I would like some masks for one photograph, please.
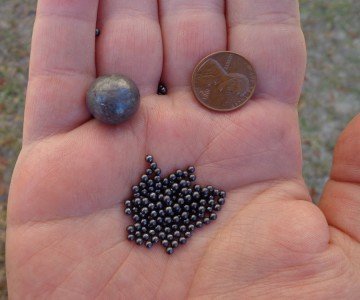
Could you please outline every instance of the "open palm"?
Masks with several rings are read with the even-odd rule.
[[[332,177],[325,190],[320,209],[312,204],[301,174],[301,151],[296,107],[305,70],[305,46],[299,23],[298,4],[292,0],[227,0],[215,0],[159,0],[101,0],[48,1],[39,0],[33,43],[24,130],[24,144],[14,173],[9,203],[7,242],[7,267],[9,291],[11,298],[113,299],[182,298],[192,297],[263,298],[283,297],[356,299],[360,294],[360,221],[359,155],[359,117],[345,133],[335,155]],[[145,166],[144,155],[152,153],[164,173],[193,164],[197,169],[198,183],[215,185],[227,191],[227,201],[216,222],[196,232],[187,245],[177,249],[174,255],[168,256],[161,247],[141,248],[126,240],[125,227],[130,221],[123,213],[122,201],[129,196],[129,188],[137,182]],[[242,109],[229,113],[214,113],[204,108],[195,100],[190,88],[191,72],[197,62],[211,52],[225,49],[240,53],[252,62],[258,74],[258,86],[254,97]],[[91,118],[85,106],[85,93],[96,76],[117,73],[127,75],[136,82],[142,95],[140,111],[129,122],[113,127],[104,125]],[[170,90],[168,96],[158,96],[155,92],[161,77]],[[101,27],[101,36],[95,40],[95,26]]]

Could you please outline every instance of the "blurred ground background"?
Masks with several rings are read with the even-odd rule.
[[[327,178],[332,158],[332,151],[338,135],[348,122],[360,109],[360,0],[300,0],[302,12],[302,21],[308,47],[308,66],[303,93],[300,103],[300,121],[302,132],[304,159],[304,174],[311,193],[316,202]],[[17,155],[20,150],[25,87],[26,86],[29,50],[36,0],[0,0],[0,299],[7,299],[4,262],[7,192],[12,171]]]

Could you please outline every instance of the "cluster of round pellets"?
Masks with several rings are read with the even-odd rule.
[[[196,228],[200,228],[212,222],[217,219],[217,213],[225,203],[226,192],[211,186],[202,187],[196,184],[195,168],[192,165],[185,170],[177,170],[166,177],[161,177],[161,170],[151,155],[146,155],[146,161],[149,165],[138,184],[132,187],[132,198],[125,201],[125,214],[132,216],[133,224],[127,227],[127,238],[139,245],[144,245],[149,248],[158,243],[163,246],[168,254],[172,254],[175,248],[187,243],[188,239],[192,236]]]

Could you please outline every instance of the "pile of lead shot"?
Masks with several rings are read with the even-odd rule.
[[[216,212],[221,210],[222,205],[224,205],[226,193],[211,186],[203,187],[193,184],[196,179],[195,172],[195,168],[191,166],[185,170],[178,170],[166,177],[162,177],[160,169],[154,161],[152,156],[148,155],[146,161],[149,166],[138,185],[132,186],[132,198],[125,201],[125,214],[132,216],[134,224],[127,227],[128,240],[135,241],[139,246],[144,244],[147,248],[151,248],[154,244],[159,243],[165,248],[168,254],[172,254],[179,245],[185,244],[192,235],[194,230],[212,222],[218,218]]]

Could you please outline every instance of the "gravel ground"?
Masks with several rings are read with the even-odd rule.
[[[304,159],[304,175],[315,202],[319,198],[323,185],[327,178],[331,164],[333,147],[340,132],[345,126],[360,110],[360,30],[360,0],[302,0],[301,3],[303,27],[308,45],[308,66],[305,84],[300,104],[300,120],[302,132]],[[8,187],[12,171],[17,155],[20,150],[25,86],[26,87],[29,49],[32,27],[35,11],[36,0],[0,0],[0,299],[7,299],[4,265],[4,245],[6,222],[6,206]]]
[[[360,0],[337,0],[333,1],[321,0],[307,1],[301,1],[302,11],[302,22],[307,42],[308,52],[308,65],[305,83],[300,104],[300,123],[302,131],[304,162],[303,172],[315,202],[319,197],[323,186],[328,177],[332,159],[332,152],[337,138],[346,125],[360,110],[360,17]]]

